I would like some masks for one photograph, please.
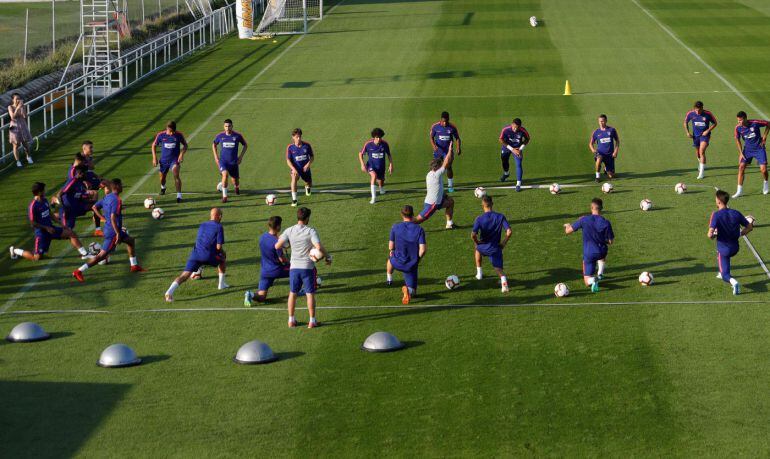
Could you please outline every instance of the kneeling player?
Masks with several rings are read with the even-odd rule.
[[[513,232],[505,216],[493,210],[493,198],[486,194],[482,199],[483,214],[476,218],[471,235],[473,241],[475,245],[476,279],[480,281],[483,277],[481,264],[483,255],[488,257],[494,269],[500,278],[502,292],[507,293],[509,289],[506,275],[503,270],[503,251]],[[505,238],[501,239],[503,229],[505,229]]]
[[[763,185],[763,194],[768,194],[770,191],[768,184],[768,178],[766,144],[767,138],[770,131],[770,123],[766,120],[749,120],[745,111],[741,111],[737,114],[738,124],[735,129],[735,140],[739,153],[739,160],[738,183],[737,190],[733,197],[736,198],[742,195],[746,167],[755,159],[759,165],[764,180]],[[764,126],[764,134],[760,133]]]
[[[716,194],[716,205],[718,210],[711,215],[707,237],[717,240],[717,249],[719,273],[717,277],[730,284],[734,295],[740,294],[740,286],[738,282],[731,274],[731,258],[739,252],[739,238],[746,235],[753,230],[753,224],[746,219],[739,211],[728,208],[729,194],[720,189]]]
[[[314,160],[314,152],[310,144],[302,140],[302,131],[299,127],[292,131],[292,143],[287,146],[286,159],[288,165],[290,169],[291,179],[292,208],[297,206],[297,185],[299,178],[305,182],[305,192],[306,196],[311,196],[312,178],[312,174],[310,167]]]
[[[45,184],[37,182],[32,186],[33,199],[28,207],[28,216],[35,235],[35,247],[33,251],[29,251],[11,246],[9,249],[11,259],[16,259],[22,257],[28,260],[37,261],[48,251],[51,241],[55,239],[69,239],[73,247],[77,249],[83,259],[90,258],[75,232],[69,228],[54,226],[52,222],[52,218],[56,218],[55,214],[52,215],[49,203],[45,195]]]
[[[393,164],[389,144],[383,138],[385,134],[383,130],[379,128],[374,128],[371,133],[372,139],[367,142],[359,153],[359,160],[362,172],[370,174],[370,179],[371,197],[370,204],[374,204],[376,201],[377,190],[376,185],[378,185],[380,194],[385,194],[384,186],[386,167],[386,156],[388,161],[387,171],[392,175],[393,169]],[[363,155],[367,155],[368,159],[365,164]]]
[[[290,270],[290,266],[283,252],[283,248],[275,249],[281,231],[282,219],[280,216],[271,216],[268,221],[268,231],[260,237],[259,242],[261,261],[261,269],[258,290],[256,296],[250,291],[245,292],[244,305],[250,307],[253,305],[252,300],[262,302],[266,301],[267,295],[269,289],[277,279],[285,278],[289,278]]]
[[[600,183],[601,169],[602,163],[609,179],[615,178],[615,159],[617,159],[620,142],[617,130],[607,124],[607,115],[601,114],[598,118],[599,128],[594,131],[589,141],[589,148],[594,155],[595,161],[595,181]]]
[[[394,269],[403,273],[405,284],[402,288],[402,304],[409,304],[412,296],[416,293],[418,277],[418,266],[420,261],[424,256],[427,249],[425,233],[423,228],[413,221],[414,213],[412,206],[407,205],[401,210],[402,222],[393,225],[390,233],[389,246],[389,256],[386,267],[387,283],[392,285],[392,277]]]
[[[591,214],[580,218],[572,224],[563,224],[567,235],[579,230],[583,230],[583,274],[585,285],[591,287],[591,291],[595,293],[599,291],[599,282],[603,277],[609,245],[614,242],[614,234],[610,222],[601,215],[603,204],[602,199],[594,198],[591,202]]]
[[[173,301],[173,294],[179,286],[190,278],[192,274],[200,269],[203,265],[216,266],[219,274],[218,289],[221,290],[230,287],[225,283],[226,255],[223,249],[224,239],[224,231],[221,224],[222,212],[220,208],[212,208],[210,212],[210,220],[200,224],[194,247],[189,257],[183,272],[173,281],[165,294],[165,299],[168,303]]]
[[[239,183],[239,166],[248,148],[246,141],[241,134],[233,130],[233,121],[227,118],[224,122],[224,131],[218,134],[215,138],[212,145],[212,149],[215,161],[221,174],[221,181],[218,188],[221,188],[223,203],[227,201],[227,191],[228,185],[227,180],[229,175],[234,186],[236,195],[240,194]],[[243,146],[239,156],[238,152],[239,144]],[[216,151],[219,144],[221,147],[221,152]]]

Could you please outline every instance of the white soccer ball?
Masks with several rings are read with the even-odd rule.
[[[147,209],[151,209],[155,207],[156,203],[155,199],[151,197],[147,197],[144,201],[144,207]]]
[[[652,273],[648,272],[642,272],[639,276],[638,281],[639,279],[639,283],[643,286],[648,286],[653,284],[654,280]]]
[[[753,225],[757,222],[754,216],[750,215],[748,215],[745,217],[748,222]]]
[[[100,243],[96,242],[91,242],[88,247],[88,252],[92,255],[96,255],[101,251],[102,247]]]
[[[680,182],[675,185],[675,192],[678,194],[682,194],[686,192],[687,190],[687,186],[683,183]]]
[[[532,28],[533,27],[537,27],[538,23],[536,16],[533,16],[529,18],[529,22]]]
[[[323,258],[323,254],[320,250],[316,248],[312,248],[309,252],[309,256],[310,258],[313,262],[317,262]]]
[[[561,192],[561,188],[559,184],[557,183],[551,184],[549,190],[551,194],[558,194]]]
[[[154,208],[152,211],[152,217],[157,220],[164,218],[164,213],[163,209],[158,207],[159,208]]]
[[[610,193],[614,190],[614,186],[613,184],[609,182],[605,182],[602,186],[602,192],[606,193]]]
[[[219,193],[220,192],[224,189],[223,188],[221,180],[220,182],[217,182],[216,189]]]
[[[556,297],[564,297],[568,296],[570,292],[569,289],[566,284],[562,283],[559,283],[555,285],[554,289],[554,293]]]
[[[277,200],[276,195],[272,194],[268,194],[265,198],[265,202],[268,206],[272,206],[276,204]]]
[[[474,194],[476,198],[480,199],[484,197],[487,193],[485,188],[483,187],[478,187],[474,190]]]
[[[460,278],[456,275],[451,275],[447,277],[445,281],[445,285],[447,289],[453,290],[459,287],[460,283]]]
[[[199,269],[191,274],[191,279],[198,280],[200,280],[202,277],[203,271],[203,267],[199,267]]]
[[[640,206],[641,210],[645,211],[649,211],[653,206],[652,201],[648,199],[644,199],[640,202]]]

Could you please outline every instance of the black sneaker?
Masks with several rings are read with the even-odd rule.
[[[182,198],[178,197],[177,196],[176,201],[177,203],[181,203],[182,202]]]
[[[165,188],[161,188],[159,194],[160,195],[165,195],[166,191],[166,189]]]
[[[505,182],[509,176],[509,174],[504,174],[499,178],[500,182]]]
[[[601,181],[600,178],[596,177],[598,178],[595,178],[595,182],[598,183],[602,182]]]

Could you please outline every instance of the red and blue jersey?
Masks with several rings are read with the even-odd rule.
[[[266,278],[277,277],[285,270],[288,265],[282,249],[275,250],[275,245],[278,241],[278,237],[267,232],[262,235],[259,240],[260,253],[261,257],[261,277]]]
[[[369,167],[375,170],[384,170],[386,162],[385,160],[386,156],[390,156],[390,151],[389,144],[385,141],[381,139],[379,144],[375,144],[373,139],[367,142],[363,147],[361,151],[361,155],[366,155],[368,159],[368,163]]]
[[[74,178],[70,178],[61,189],[61,198],[63,206],[72,209],[77,209],[82,210],[86,205],[89,198],[85,181]]]
[[[220,146],[220,158],[219,160],[220,164],[237,164],[238,160],[238,153],[239,145],[245,146],[246,142],[242,135],[239,132],[233,131],[230,135],[225,132],[218,133],[212,144]]]
[[[182,146],[187,147],[187,143],[184,135],[179,131],[169,134],[165,131],[161,131],[155,136],[154,144],[161,147],[161,153],[160,162],[167,164],[172,163],[177,161],[180,154]]]
[[[530,141],[530,136],[527,130],[523,126],[519,126],[515,131],[512,126],[508,125],[502,129],[499,138],[503,143],[504,152],[508,152],[507,145],[517,149]]]
[[[749,120],[747,126],[743,126],[743,124],[738,124],[735,129],[735,139],[742,139],[744,143],[744,151],[750,152],[754,152],[763,150],[762,141],[762,128],[768,126],[769,122],[765,120]]]
[[[106,238],[118,234],[121,230],[123,225],[122,221],[122,201],[116,193],[109,193],[101,200],[94,205],[99,209],[101,209],[106,220],[103,229]],[[113,214],[115,217],[117,228],[113,227],[112,222],[112,218]]]
[[[198,260],[207,261],[216,257],[220,253],[217,249],[217,245],[221,245],[225,243],[223,226],[220,223],[213,220],[209,220],[200,225],[195,244],[190,257]]]
[[[448,153],[452,143],[455,140],[459,140],[460,138],[458,130],[454,124],[448,123],[443,127],[439,121],[431,126],[430,136],[440,152],[444,154]]]
[[[691,123],[694,137],[701,137],[706,130],[713,124],[717,123],[715,116],[710,111],[704,110],[699,114],[694,110],[690,110],[686,115],[685,122],[686,124]],[[710,131],[708,135],[710,136]]]
[[[50,210],[50,204],[46,198],[39,199],[41,200],[33,199],[28,208],[28,217],[30,221],[39,225],[48,227],[52,227],[52,222]],[[40,232],[41,228],[35,228],[35,232]]]
[[[390,241],[394,243],[394,251],[392,257],[404,270],[410,270],[418,265],[419,261],[419,246],[426,243],[426,238],[424,229],[418,224],[411,222],[402,222],[393,225],[390,234]]]
[[[583,246],[583,256],[590,258],[603,255],[607,253],[609,241],[614,240],[614,234],[610,222],[602,216],[592,214],[580,218],[571,225],[574,231],[582,230]]]
[[[309,143],[302,141],[299,146],[298,146],[293,143],[288,145],[286,153],[287,158],[292,164],[296,168],[301,170],[314,157],[314,153],[312,147]]]
[[[508,230],[510,226],[505,216],[497,212],[492,211],[481,214],[474,222],[472,232],[477,234],[478,242],[477,249],[481,253],[487,255],[499,251],[499,247],[502,233],[503,230]]]
[[[605,129],[598,128],[592,133],[591,142],[596,144],[597,154],[606,155],[614,154],[615,144],[618,140],[618,135],[616,129],[610,126],[606,126]]]
[[[749,223],[745,217],[738,211],[733,209],[725,208],[712,213],[709,224],[709,227],[717,230],[717,248],[718,252],[726,254],[733,253],[737,249],[741,231],[741,227],[746,227]]]

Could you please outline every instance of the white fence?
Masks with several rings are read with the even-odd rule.
[[[169,32],[125,53],[120,60],[96,69],[31,100],[24,102],[29,114],[28,119],[32,136],[40,139],[44,138],[56,129],[68,123],[73,119],[135,84],[144,78],[210,44],[235,30],[234,3],[215,11],[210,15],[202,18],[177,30]],[[0,115],[0,160],[4,163],[12,159],[12,151],[9,140],[10,117],[5,107],[1,107],[3,111]],[[106,81],[114,81],[118,78],[124,85],[101,98]]]

